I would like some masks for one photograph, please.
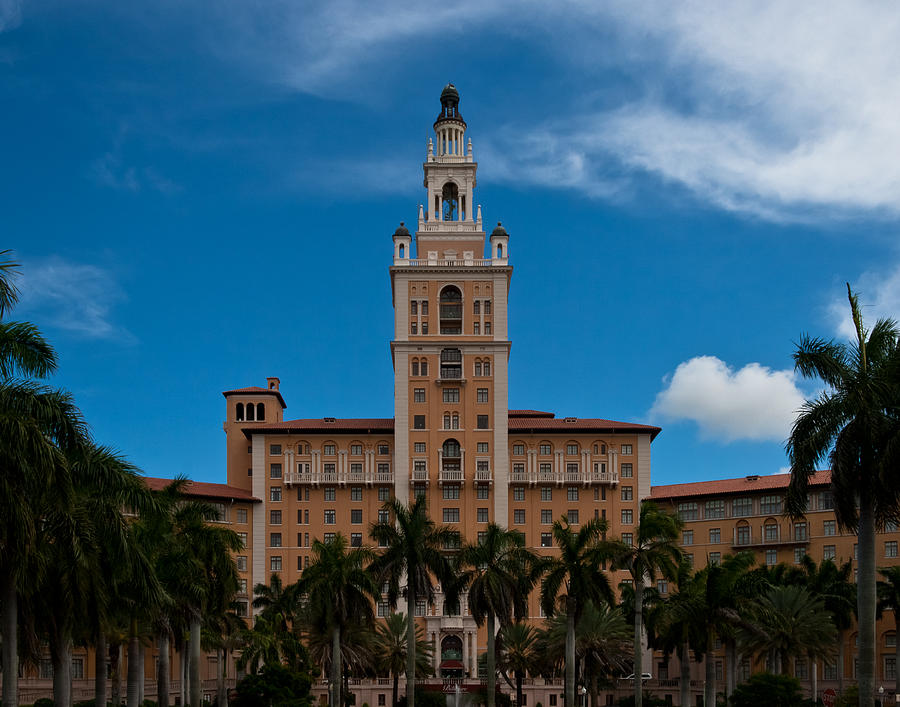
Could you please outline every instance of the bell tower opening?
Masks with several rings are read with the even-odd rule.
[[[461,220],[463,217],[460,209],[459,191],[456,184],[452,182],[448,182],[443,186],[442,193],[443,213],[441,218],[445,221]]]

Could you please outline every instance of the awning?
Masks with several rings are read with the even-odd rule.
[[[464,667],[462,662],[457,660],[444,660],[440,665],[440,669],[449,669],[462,670]]]

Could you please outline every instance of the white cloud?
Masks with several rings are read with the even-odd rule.
[[[900,263],[891,271],[881,273],[869,272],[865,273],[851,286],[859,301],[865,325],[870,328],[879,318],[891,318],[896,321],[900,316]],[[850,316],[850,309],[845,290],[841,289],[841,297],[834,297],[829,306],[829,315],[835,327],[837,335],[849,339],[855,339],[856,335]]]
[[[703,437],[728,442],[739,440],[786,441],[797,412],[805,400],[805,396],[797,386],[795,374],[789,370],[774,370],[756,363],[750,363],[737,371],[715,356],[700,356],[679,364],[673,375],[665,380],[665,387],[657,396],[650,414],[673,421],[691,420],[697,424]]]
[[[138,167],[125,165],[117,150],[106,153],[91,165],[91,176],[100,184],[115,190],[135,193],[147,188],[169,195],[181,191],[181,187],[161,174],[155,169],[151,167]]]
[[[20,285],[21,297],[17,313],[30,315],[36,320],[90,339],[114,339],[124,343],[132,343],[135,339],[131,333],[112,322],[112,311],[116,303],[123,300],[125,296],[111,272],[98,266],[68,262],[56,256],[42,260],[23,263]]]
[[[0,0],[0,32],[2,32],[16,28],[21,22],[21,4],[20,0]]]

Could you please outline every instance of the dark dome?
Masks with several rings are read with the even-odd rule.
[[[435,122],[435,127],[442,122],[450,120],[460,122],[465,126],[465,122],[459,112],[458,107],[460,99],[459,94],[453,83],[448,83],[443,89],[440,97],[441,111]]]
[[[459,98],[459,94],[456,88],[452,82],[446,85],[443,90],[441,94],[441,101],[443,102],[445,98],[451,97],[456,99],[458,102]]]
[[[498,221],[497,225],[492,232],[490,236],[508,236],[506,229],[502,225],[500,221]]]
[[[409,230],[405,227],[404,222],[401,222],[399,226],[394,233],[394,236],[410,236]]]

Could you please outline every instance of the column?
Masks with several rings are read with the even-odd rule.
[[[432,632],[431,634],[433,653],[433,669],[436,676],[440,676],[440,654],[438,638],[438,632]]]
[[[463,632],[463,643],[462,641],[463,651],[462,662],[464,669],[464,671],[468,669],[469,661],[469,632]]]
[[[471,644],[470,655],[470,664],[469,669],[472,676],[477,676],[477,659],[478,655],[477,650],[477,632],[471,632],[470,635]]]

